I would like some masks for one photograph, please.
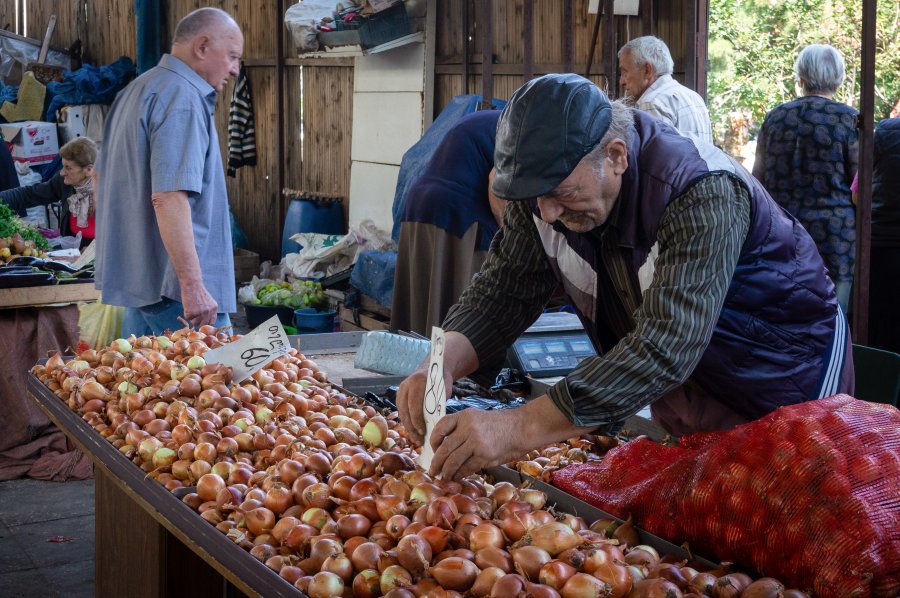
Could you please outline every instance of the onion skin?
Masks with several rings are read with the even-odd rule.
[[[765,577],[755,581],[745,588],[740,595],[743,598],[783,598],[785,586],[779,581],[773,578]]]
[[[753,582],[746,574],[738,573],[731,573],[718,579],[712,593],[713,598],[736,598],[742,595],[743,590]]]
[[[693,577],[688,584],[689,589],[692,591],[702,595],[711,595],[712,592],[717,580],[715,576],[709,573],[703,572]]]
[[[660,579],[647,579],[635,583],[632,591],[629,595],[629,598],[683,598],[683,595],[676,585],[666,580]]]
[[[563,598],[599,598],[607,596],[610,588],[608,584],[586,573],[576,573],[570,578],[559,592]]]

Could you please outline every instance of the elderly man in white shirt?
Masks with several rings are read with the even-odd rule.
[[[629,41],[618,52],[620,71],[620,83],[625,89],[626,95],[631,97],[636,107],[670,124],[685,136],[712,144],[713,140],[708,110],[703,99],[695,92],[677,82],[672,76],[674,63],[668,48],[662,40],[653,36],[642,36]]]

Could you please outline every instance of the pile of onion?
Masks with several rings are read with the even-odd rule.
[[[85,351],[66,363],[57,355],[32,369],[45,385],[122,453],[168,489],[191,488],[181,500],[233,541],[308,596],[461,596],[664,597],[802,596],[795,591],[782,591],[776,580],[757,580],[722,569],[711,571],[660,554],[643,544],[630,521],[620,525],[608,519],[595,522],[553,511],[544,492],[503,482],[491,484],[477,475],[460,483],[434,479],[415,467],[416,452],[394,414],[382,414],[336,390],[316,364],[295,350],[272,361],[246,381],[233,383],[231,369],[204,361],[204,352],[235,339],[212,327],[179,330],[167,336],[118,339],[105,349]],[[611,440],[586,435],[529,455],[516,466],[523,471],[533,462],[546,469],[596,457]]]

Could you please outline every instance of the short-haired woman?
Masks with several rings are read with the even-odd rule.
[[[858,149],[857,110],[832,99],[845,75],[844,61],[840,53],[830,45],[813,44],[803,49],[795,62],[795,79],[800,89],[800,97],[776,107],[768,113],[759,132],[753,174],[764,186],[776,202],[803,224],[815,241],[836,287],[836,293],[843,310],[847,310],[853,278],[856,239],[855,210],[851,200],[851,183],[857,171]]]
[[[61,200],[60,231],[65,236],[74,236],[81,232],[83,240],[92,240],[95,235],[94,213],[95,209],[92,182],[93,165],[96,160],[98,149],[93,141],[84,137],[79,137],[67,143],[60,148],[60,155],[63,167],[60,172],[48,181],[24,187],[19,187],[0,192],[0,200],[22,216],[28,208],[50,204]]]

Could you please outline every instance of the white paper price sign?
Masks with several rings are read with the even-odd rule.
[[[233,381],[239,382],[244,380],[262,368],[276,358],[289,352],[290,347],[288,338],[277,316],[274,316],[261,325],[238,340],[215,349],[204,352],[203,357],[207,363],[220,363],[229,366],[233,369]]]
[[[427,471],[431,464],[434,454],[430,441],[433,430],[436,424],[446,414],[446,388],[444,380],[444,365],[443,361],[445,344],[445,333],[440,327],[432,327],[431,352],[423,404],[423,409],[426,426],[423,448],[419,457],[419,464]]]

